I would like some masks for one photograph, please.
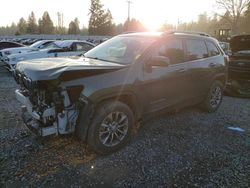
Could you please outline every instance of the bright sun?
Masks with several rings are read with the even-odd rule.
[[[151,31],[155,31],[161,27],[164,23],[169,23],[175,25],[179,22],[188,22],[197,19],[197,15],[200,14],[196,11],[201,11],[195,7],[193,3],[190,3],[190,1],[170,0],[154,0],[154,2],[150,1],[140,0],[134,0],[131,7],[132,16],[139,20]],[[202,3],[198,1],[197,0],[196,4],[198,7],[198,3]]]

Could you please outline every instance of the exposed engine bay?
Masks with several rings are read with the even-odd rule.
[[[15,91],[17,100],[22,103],[22,113],[25,124],[34,132],[39,135],[44,136],[55,134],[68,134],[74,132],[75,130],[76,123],[79,113],[78,101],[81,90],[83,89],[82,86],[76,86],[68,88],[60,88],[54,83],[50,81],[37,82],[33,82],[28,78],[20,74],[16,75],[16,81],[21,85],[21,89]]]

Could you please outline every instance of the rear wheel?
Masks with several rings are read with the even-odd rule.
[[[132,128],[134,124],[134,117],[132,112],[129,107],[125,104],[118,101],[109,101],[111,102],[106,102],[101,105],[97,110],[95,114],[88,133],[88,144],[94,151],[98,153],[105,154],[111,153],[119,149],[127,144],[131,137]]]
[[[219,107],[222,101],[223,95],[223,86],[221,82],[219,81],[214,81],[212,84],[206,97],[202,104],[202,108],[206,111],[208,112],[212,112],[216,111]]]

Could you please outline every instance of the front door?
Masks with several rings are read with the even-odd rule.
[[[189,94],[187,93],[189,85],[188,72],[188,67],[185,61],[185,55],[183,46],[183,42],[181,38],[171,38],[173,39],[168,39],[160,44],[152,54],[152,56],[163,56],[168,57],[170,61],[170,65],[165,67],[163,66],[153,66],[144,69],[143,91],[145,98],[146,103],[144,105],[144,110],[147,112],[151,112],[163,109],[163,108],[170,107],[179,103],[187,99]]]

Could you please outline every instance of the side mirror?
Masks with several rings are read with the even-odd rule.
[[[162,56],[154,56],[148,61],[148,65],[153,66],[160,66],[165,67],[169,65],[170,63],[170,61],[168,57]]]

